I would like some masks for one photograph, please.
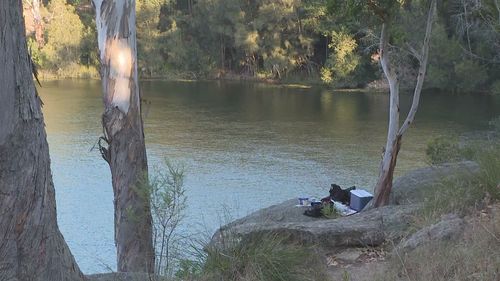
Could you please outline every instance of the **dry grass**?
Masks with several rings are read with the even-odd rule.
[[[327,280],[324,273],[324,266],[321,265],[320,257],[314,253],[313,248],[305,245],[295,243],[283,234],[265,234],[261,235],[256,235],[243,241],[238,241],[235,243],[227,243],[221,247],[211,247],[206,249],[206,258],[203,267],[202,280],[211,281],[303,281]]]
[[[432,243],[416,249],[403,256],[393,256],[391,270],[383,276],[378,276],[378,280],[438,281],[476,281],[489,281],[500,280],[500,205],[494,205],[493,210],[489,209],[477,212],[474,217],[469,217],[467,226],[463,238],[458,241],[451,241],[444,243]]]
[[[500,188],[497,187],[500,183],[500,146],[486,147],[481,150],[477,149],[474,153],[474,160],[480,165],[480,172],[477,174],[466,173],[454,179],[445,179],[428,190],[429,192],[422,208],[415,218],[414,225],[416,229],[432,224],[439,220],[441,216],[450,213],[454,213],[463,216],[483,207],[485,197],[494,201],[500,200]]]
[[[416,215],[413,224],[414,231],[436,222],[445,214],[454,213],[465,217],[466,225],[463,237],[457,241],[433,242],[418,248],[404,255],[397,253],[391,258],[391,270],[382,276],[378,276],[375,280],[394,281],[398,280],[411,281],[463,281],[493,281],[500,280],[500,202],[500,150],[497,146],[476,152],[475,158],[481,169],[479,175],[464,175],[457,179],[444,181],[435,187],[424,204],[422,210]]]

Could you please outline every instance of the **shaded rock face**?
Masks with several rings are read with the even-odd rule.
[[[464,228],[465,224],[464,220],[456,215],[449,215],[442,218],[442,220],[437,223],[430,226],[424,228],[418,231],[406,239],[400,242],[398,246],[395,250],[402,252],[408,252],[420,246],[428,243],[435,242],[458,239],[462,235]]]
[[[464,161],[466,162],[452,163],[418,169],[410,172],[395,180],[390,197],[390,204],[396,205],[407,204],[415,204],[422,203],[425,197],[428,192],[429,188],[435,188],[435,184],[447,179],[453,179],[464,175],[477,173],[479,171],[479,167],[477,163],[470,161]]]
[[[405,230],[412,214],[417,209],[416,205],[398,206],[388,206],[336,219],[321,219],[308,217],[303,215],[303,208],[295,207],[295,200],[290,200],[256,212],[248,216],[238,220],[222,228],[215,233],[211,243],[213,247],[224,243],[225,237],[232,236],[242,237],[267,233],[282,233],[287,235],[297,242],[314,244],[322,248],[328,248],[358,246],[376,246],[381,244],[387,239],[394,239],[397,235]]]

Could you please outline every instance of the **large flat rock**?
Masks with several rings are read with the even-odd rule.
[[[268,233],[282,233],[297,241],[305,243],[312,243],[326,249],[357,246],[377,246],[390,239],[400,238],[405,232],[414,213],[423,201],[428,191],[444,179],[458,177],[466,173],[475,173],[480,169],[475,162],[459,162],[461,163],[448,164],[415,170],[396,180],[391,197],[391,205],[380,208],[367,210],[347,217],[341,217],[336,219],[314,218],[303,215],[304,207],[296,207],[297,201],[293,199],[259,210],[247,216],[237,220],[219,229],[212,238],[212,245],[217,245],[223,242],[226,237],[243,237]]]
[[[296,241],[303,243],[311,243],[326,249],[340,247],[356,246],[379,245],[388,239],[395,238],[406,229],[410,220],[412,213],[417,209],[417,205],[393,206],[388,206],[359,213],[350,216],[333,219],[319,219],[307,217],[302,214],[303,208],[295,206],[295,200],[289,200],[282,203],[263,209],[223,227],[214,234],[212,241],[215,245],[224,241],[225,237],[231,237],[235,236],[242,237],[267,233],[281,233]],[[279,210],[277,214],[272,213],[276,210]]]
[[[454,240],[458,239],[463,232],[465,224],[465,221],[461,218],[454,214],[449,215],[445,216],[438,222],[432,225],[423,228],[413,234],[409,237],[403,240],[398,246],[396,250],[400,252],[408,252],[422,245],[433,242],[437,242]]]

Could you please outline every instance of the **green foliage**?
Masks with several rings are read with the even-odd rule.
[[[496,146],[484,148],[477,153],[476,159],[480,166],[480,171],[478,179],[480,183],[480,187],[491,197],[496,200],[500,200],[500,145],[497,144]]]
[[[329,84],[333,82],[333,72],[331,68],[327,67],[322,67],[320,71],[321,77],[321,79],[324,83]]]
[[[97,39],[95,29],[95,25],[92,21],[92,26],[87,26],[84,31],[83,36],[81,39],[79,50],[80,50],[80,55],[79,64],[83,65],[91,69],[93,68],[96,69],[99,64],[99,56],[97,43]]]
[[[498,80],[491,84],[491,90],[490,90],[492,94],[496,95],[500,95],[500,80]]]
[[[445,136],[447,137],[439,137],[434,139],[428,143],[426,150],[426,154],[431,164],[438,164],[452,162],[460,160],[461,156],[460,149],[456,138]]]
[[[79,61],[79,49],[84,33],[84,27],[73,6],[66,4],[66,0],[54,0],[49,3],[48,9],[50,21],[46,24],[46,35],[47,44],[41,49],[42,66],[58,71],[70,65]]]
[[[172,21],[170,29],[166,32],[164,42],[165,50],[167,59],[166,66],[171,73],[171,69],[173,69],[184,72],[186,77],[183,78],[197,78],[206,76],[213,69],[215,64],[209,56],[201,48],[196,41],[192,40],[189,42],[184,39],[182,30],[178,29],[176,21]]]
[[[340,215],[336,208],[335,208],[333,204],[327,204],[329,205],[324,204],[321,210],[322,215],[326,218],[329,219],[334,219],[340,217]]]
[[[203,264],[201,262],[194,260],[186,259],[182,259],[179,264],[179,267],[176,273],[175,272],[175,277],[181,280],[198,280],[197,277],[201,276],[202,272],[202,268]]]
[[[206,259],[203,270],[203,275],[205,280],[214,281],[224,280],[259,281],[263,280],[270,281],[289,281],[326,280],[318,259],[311,249],[304,245],[291,242],[291,239],[284,234],[263,234],[240,241],[230,241],[232,236],[228,236],[226,241],[220,246],[210,246],[206,248]]]
[[[62,77],[78,77],[85,78],[98,77],[98,73],[95,66],[97,65],[97,45],[93,27],[85,26],[81,20],[74,5],[79,3],[68,4],[65,0],[52,0],[48,5],[44,15],[45,25],[45,45],[39,46],[35,42],[33,38],[28,38],[28,42],[34,62],[39,65],[39,69],[43,77],[51,76]]]
[[[429,62],[429,71],[426,80],[430,87],[437,88],[448,89],[459,92],[473,92],[485,89],[489,77],[487,65],[482,64],[478,61],[466,57],[460,42],[456,37],[449,37],[443,24],[438,24],[435,29],[431,43],[431,48]]]
[[[462,50],[459,41],[453,37],[449,38],[445,29],[445,26],[441,23],[436,23],[432,34],[429,57],[428,68],[428,73],[426,77],[426,83],[432,88],[441,88],[454,89],[455,87],[456,78],[454,74],[455,69],[454,68],[455,63],[462,60]]]
[[[164,67],[164,60],[162,50],[161,38],[162,34],[158,28],[159,24],[161,7],[164,1],[162,0],[138,0],[136,3],[136,13],[138,60],[138,67],[142,74],[148,76],[158,76],[161,74]]]
[[[459,177],[451,179],[445,179],[446,175],[443,175],[444,180],[428,189],[428,194],[423,206],[419,212],[415,222],[418,227],[426,226],[434,223],[440,219],[442,215],[451,213],[464,214],[472,208],[481,200],[484,198],[485,194],[483,190],[480,190],[478,181],[473,174],[468,174],[470,173],[464,170],[464,174]]]
[[[496,116],[498,117],[492,119],[492,120],[489,121],[489,124],[495,131],[500,132],[500,116]]]
[[[465,228],[463,238],[450,241],[435,241],[419,247],[407,254],[395,255],[388,260],[389,264],[388,269],[372,280],[389,281],[403,280],[422,281],[445,281],[498,280],[498,273],[500,269],[500,259],[498,253],[500,249],[499,236],[500,238],[500,216],[497,212],[492,214],[488,214],[482,219],[469,220]]]
[[[403,86],[412,85],[415,74],[415,59],[403,50],[411,43],[418,50],[425,23],[423,19],[428,8],[428,1],[383,0],[371,1],[351,0],[347,1],[333,0],[285,0],[281,1],[267,0],[246,1],[242,0],[208,0],[204,1],[184,0],[137,0],[138,68],[142,77],[159,77],[195,79],[233,77],[254,77],[287,81],[322,81],[335,87],[361,87],[375,80],[383,78],[376,61],[377,37],[382,22],[390,22],[390,41],[395,65],[406,66],[398,70],[401,74]],[[500,36],[495,5],[490,1],[481,6],[467,0],[471,12],[459,13],[461,3],[442,2],[439,8],[439,19],[434,29],[425,86],[456,91],[480,91],[489,90],[494,93],[500,92],[500,85],[497,78],[500,73],[498,66]],[[43,15],[46,44],[40,48],[29,40],[33,58],[40,66],[41,76],[74,77],[97,77],[99,65],[94,14],[85,1],[75,0],[50,0]],[[466,22],[470,22],[467,35],[462,27]]]
[[[338,18],[338,21],[345,22],[349,22],[358,21],[359,18],[363,18],[363,20],[371,25],[375,25],[392,20],[395,16],[399,14],[401,8],[409,1],[403,0],[375,0],[371,1],[357,0],[328,0],[327,5],[329,12]]]
[[[42,54],[34,38],[27,38],[27,41],[28,49],[30,53],[30,55],[34,63],[38,65],[38,66],[41,65],[42,55]]]
[[[487,73],[485,68],[481,66],[478,62],[468,59],[460,61],[456,64],[454,69],[456,76],[456,81],[457,89],[464,92],[472,92],[477,91],[483,88],[484,84],[488,78]]]
[[[181,244],[183,237],[179,235],[178,229],[184,217],[184,212],[187,207],[184,182],[185,176],[185,170],[184,166],[165,161],[165,168],[156,168],[154,172],[149,177],[143,177],[136,190],[141,196],[150,200],[151,211],[153,222],[153,243],[156,254],[156,258],[155,273],[162,276],[172,277],[182,260],[182,253]]]
[[[446,179],[446,175],[443,175],[443,181],[428,189],[429,193],[419,216],[420,223],[425,224],[433,223],[440,218],[443,214],[452,213],[457,213],[462,214],[468,212],[486,197],[495,200],[500,200],[500,169],[500,145],[476,148],[473,154],[474,156],[473,160],[479,164],[479,172],[476,173],[464,170],[462,175],[456,178],[450,179]]]
[[[497,211],[489,212],[488,208],[500,200],[500,145],[479,148],[475,152],[475,160],[479,165],[479,172],[464,171],[461,176],[451,179],[445,179],[440,183],[427,189],[428,195],[421,209],[415,216],[415,223],[417,227],[427,226],[435,223],[441,219],[443,215],[452,213],[460,215],[468,215],[467,226],[464,231],[463,239],[456,241],[450,241],[446,242],[438,241],[423,245],[408,254],[399,256],[389,261],[394,264],[389,271],[376,280],[400,280],[403,275],[409,280],[496,280],[500,263],[498,252],[500,248],[500,215]],[[476,216],[478,210],[481,211],[481,216]]]
[[[345,30],[333,31],[327,36],[331,38],[331,43],[328,45],[331,50],[330,55],[322,69],[322,78],[325,83],[332,83],[342,85],[348,83],[350,76],[358,66],[360,62],[360,56],[356,53],[358,45],[355,39]]]

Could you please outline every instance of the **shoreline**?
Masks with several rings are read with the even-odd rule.
[[[316,82],[308,83],[289,81],[282,81],[273,79],[257,78],[259,77],[251,78],[240,77],[226,78],[211,78],[195,79],[175,78],[164,76],[157,76],[153,77],[140,77],[139,82],[169,82],[192,83],[202,82],[221,83],[238,83],[259,84],[283,88],[296,89],[305,89],[321,88],[329,91],[341,93],[371,93],[380,94],[388,92],[388,88],[380,87],[350,88],[337,88]],[[98,81],[101,79],[97,77],[44,77],[42,74],[39,78],[43,88],[43,82],[66,81],[64,80],[75,81]],[[459,94],[440,89],[432,88],[424,88],[422,92],[433,91],[437,91],[441,93],[445,93],[451,95],[485,95],[494,97],[498,95],[488,91],[478,91]],[[406,93],[411,94],[413,90],[409,88],[407,89],[401,88],[401,93],[405,94]]]
[[[383,93],[387,91],[387,89],[381,88],[337,88],[318,83],[306,83],[289,81],[283,81],[272,79],[260,79],[262,78],[249,79],[240,77],[236,78],[213,78],[195,79],[171,78],[164,76],[160,76],[156,77],[147,77],[139,78],[139,82],[170,82],[193,83],[201,82],[224,83],[238,83],[259,84],[283,88],[296,89],[305,89],[320,88],[336,92],[349,93],[357,93],[361,92],[366,93]],[[43,82],[70,81],[100,81],[100,78],[96,77],[47,77],[42,76],[38,78],[43,87]]]

